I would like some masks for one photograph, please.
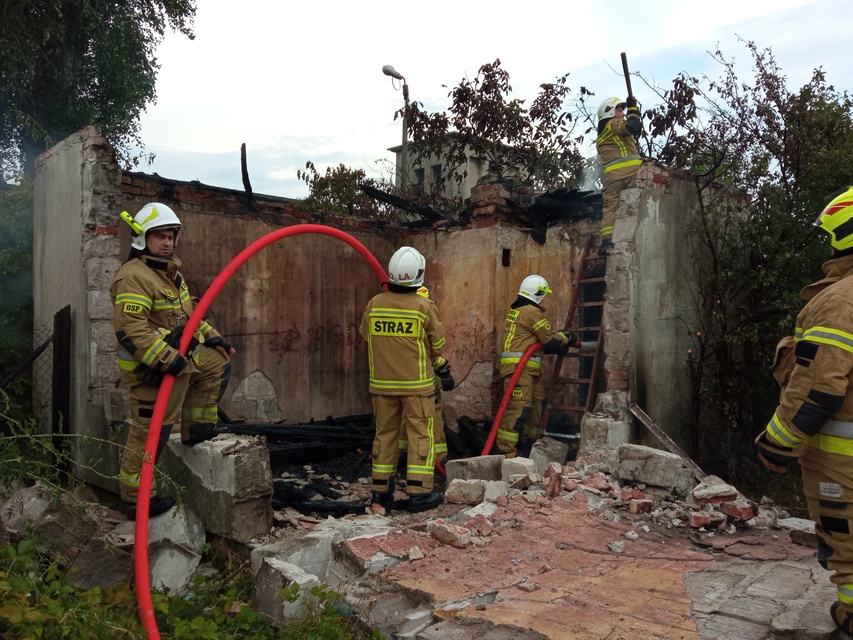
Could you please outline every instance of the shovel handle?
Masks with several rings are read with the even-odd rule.
[[[627,88],[627,97],[631,97],[633,96],[629,71],[626,53],[622,51],[621,55],[622,65]]]

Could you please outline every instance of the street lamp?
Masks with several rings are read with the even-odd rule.
[[[401,157],[401,165],[398,174],[400,187],[405,186],[405,177],[408,171],[407,125],[407,115],[409,103],[409,97],[408,86],[404,76],[397,71],[390,65],[383,65],[382,70],[383,74],[397,80],[402,81],[402,87],[405,106],[402,117],[402,134]]]

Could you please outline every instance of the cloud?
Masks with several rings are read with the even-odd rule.
[[[737,37],[755,41],[759,48],[771,47],[793,90],[808,81],[814,68],[822,65],[830,82],[842,87],[853,85],[853,71],[847,67],[843,38],[853,21],[843,0],[718,0],[712,5],[656,0],[639,3],[530,3],[510,11],[442,0],[418,6],[380,0],[365,5],[333,0],[322,3],[270,3],[260,0],[206,0],[198,5],[195,41],[170,34],[159,49],[158,101],[142,118],[142,135],[148,150],[158,154],[153,166],[146,169],[174,179],[192,179],[229,188],[240,188],[239,149],[246,142],[253,190],[292,198],[307,195],[307,188],[295,175],[310,159],[322,172],[326,165],[346,164],[379,176],[376,160],[394,161],[387,148],[399,144],[403,133],[393,114],[404,105],[399,83],[380,73],[382,65],[391,64],[407,78],[411,100],[422,102],[429,111],[443,110],[449,106],[448,90],[465,77],[473,78],[480,66],[499,58],[509,73],[515,96],[532,100],[541,85],[569,71],[568,85],[576,92],[584,85],[599,98],[626,93],[619,54],[626,51],[632,71],[667,88],[680,71],[717,77],[721,70],[708,54],[719,44],[741,75],[751,71],[751,58]],[[653,98],[639,80],[631,83],[646,107]]]

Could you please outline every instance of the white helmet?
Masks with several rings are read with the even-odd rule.
[[[182,225],[179,219],[171,208],[163,204],[157,203],[148,203],[132,218],[124,211],[121,216],[131,227],[133,235],[132,247],[141,250],[146,249],[146,237],[148,232],[157,228],[170,228],[175,230],[175,247],[177,243],[177,237]]]
[[[598,109],[597,115],[599,121],[605,119],[614,117],[616,108],[620,106],[625,106],[626,102],[620,99],[621,98],[611,97],[602,102]]]
[[[518,295],[539,304],[546,294],[552,293],[552,291],[548,286],[547,281],[542,277],[538,275],[530,275],[523,280],[519,289]]]
[[[397,250],[390,259],[388,269],[390,282],[397,285],[408,287],[419,287],[423,284],[423,280],[425,269],[425,259],[417,250],[411,247],[405,246]]]

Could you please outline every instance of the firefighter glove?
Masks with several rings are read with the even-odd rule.
[[[180,373],[185,367],[187,363],[187,359],[183,356],[181,354],[177,354],[171,363],[165,371],[165,373],[175,376],[179,375]]]
[[[166,336],[165,340],[168,345],[176,350],[180,350],[180,342],[183,334],[184,326],[178,326]],[[198,344],[198,342],[194,336],[190,342],[188,347],[185,353],[190,353],[195,349]]]
[[[765,430],[756,438],[755,443],[758,448],[758,452],[769,461],[780,466],[786,466],[788,462],[797,458],[798,454],[794,449],[776,444],[767,437],[767,433]]]
[[[232,345],[224,340],[222,337],[214,337],[205,341],[203,344],[208,347],[213,348],[222,347],[226,352],[230,352]]]
[[[638,103],[636,97],[632,95],[633,96],[629,96],[626,100],[626,104],[628,108],[637,107]]]
[[[564,334],[567,338],[568,346],[571,348],[580,348],[582,343],[582,342],[577,334],[573,332],[569,332],[568,334]]]
[[[543,346],[543,352],[546,354],[550,354],[565,355],[571,345],[566,335],[561,331],[547,342]]]
[[[136,374],[137,380],[143,383],[155,386],[159,386],[164,376],[163,373],[150,368],[144,364],[140,363],[135,368],[133,371]]]
[[[446,363],[434,371],[435,373],[440,379],[443,392],[444,391],[450,391],[456,386],[450,371],[450,365]]]

